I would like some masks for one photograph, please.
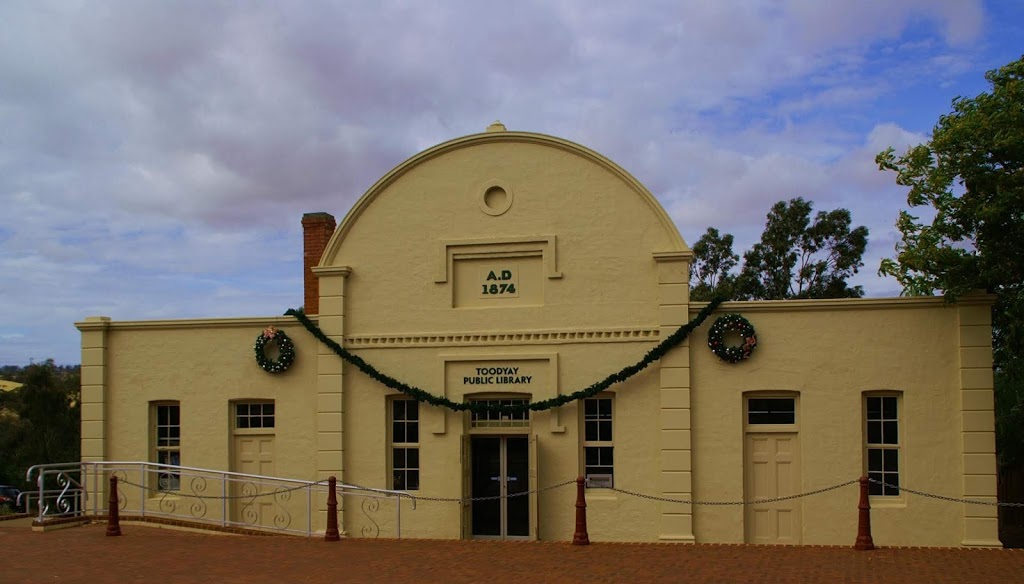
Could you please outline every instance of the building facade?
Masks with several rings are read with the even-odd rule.
[[[639,541],[851,544],[857,521],[855,485],[767,505],[702,505],[710,501],[748,501],[804,493],[871,475],[874,539],[881,545],[999,546],[995,508],[917,497],[898,487],[994,502],[996,492],[990,298],[980,295],[949,307],[936,298],[729,302],[719,305],[689,337],[649,365],[585,398],[536,412],[451,411],[389,388],[345,361],[292,317],[125,322],[94,316],[76,324],[82,332],[83,460],[141,460],[305,479],[336,476],[343,482],[445,498],[530,494],[465,504],[423,501],[402,517],[402,537],[572,539],[575,489],[535,490],[586,475],[590,539],[597,541]],[[496,122],[488,131],[443,143],[405,161],[374,184],[337,227],[330,214],[305,215],[306,312],[313,327],[382,373],[455,403],[512,405],[564,398],[632,365],[709,306],[689,300],[690,249],[656,199],[626,171],[592,150],[548,135],[508,131]],[[273,325],[294,341],[295,361],[284,373],[268,373],[254,362],[252,340]],[[708,348],[708,328],[725,314],[739,314],[757,339],[724,337],[727,345],[746,346],[749,357],[730,363]],[[345,507],[342,530],[359,535],[361,515]]]

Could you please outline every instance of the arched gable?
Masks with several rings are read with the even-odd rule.
[[[571,141],[539,133],[504,131],[489,131],[483,133],[464,136],[440,144],[416,154],[397,166],[377,181],[352,207],[334,233],[319,264],[322,267],[336,265],[335,259],[351,229],[364,213],[391,185],[414,169],[455,151],[490,144],[531,144],[551,148],[572,154],[603,169],[622,182],[648,207],[667,237],[670,246],[659,251],[669,252],[690,251],[674,223],[657,200],[639,181],[623,168],[606,157],[590,149]]]

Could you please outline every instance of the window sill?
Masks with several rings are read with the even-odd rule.
[[[787,424],[754,424],[746,423],[744,426],[744,431],[751,433],[799,433],[799,423]]]
[[[232,430],[234,435],[275,435],[275,427],[270,427],[268,428],[235,428]]]
[[[899,508],[907,508],[907,503],[906,498],[902,496],[892,497],[889,496],[873,495],[869,497],[869,506],[874,509]]]

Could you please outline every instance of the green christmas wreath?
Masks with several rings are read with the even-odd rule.
[[[751,356],[752,351],[757,345],[757,339],[755,329],[748,320],[738,314],[733,313],[720,316],[711,326],[708,335],[708,345],[719,358],[730,363],[736,363]],[[740,345],[726,346],[724,336],[731,331],[738,333],[744,342]]]
[[[293,342],[283,331],[277,330],[274,326],[269,326],[258,336],[254,348],[257,364],[265,371],[271,373],[280,373],[286,371],[295,360],[295,350]],[[276,344],[279,354],[277,359],[270,359],[266,354],[266,346],[271,343]]]

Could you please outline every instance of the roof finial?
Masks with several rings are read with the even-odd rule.
[[[504,124],[497,120],[491,124],[487,127],[486,132],[497,132],[508,131]]]

